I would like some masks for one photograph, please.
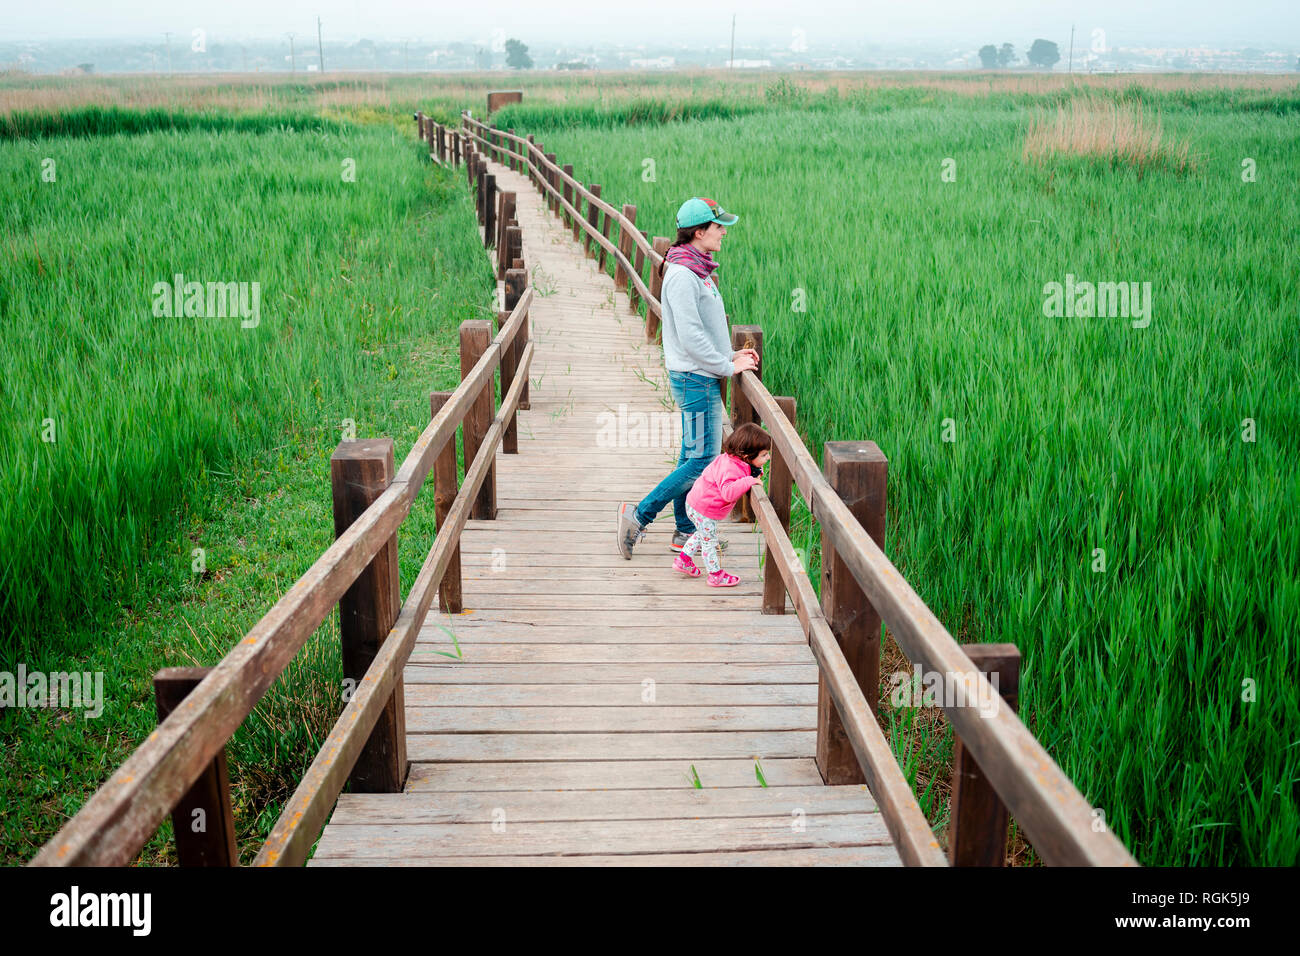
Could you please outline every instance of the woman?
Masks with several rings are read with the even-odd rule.
[[[676,528],[670,547],[677,551],[696,530],[686,512],[686,495],[708,464],[720,453],[722,438],[721,379],[757,368],[758,356],[754,349],[732,350],[724,305],[713,274],[718,265],[711,256],[719,251],[728,227],[739,221],[736,215],[726,213],[713,199],[692,197],[679,208],[676,219],[678,237],[660,264],[663,348],[671,393],[682,413],[682,443],[677,467],[632,509],[626,501],[620,505],[617,522],[617,548],[627,560],[646,527],[669,502],[673,502]]]

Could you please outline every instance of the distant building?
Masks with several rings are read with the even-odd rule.
[[[728,68],[734,67],[745,68],[771,68],[773,62],[769,59],[736,59],[726,61]]]
[[[674,67],[676,61],[674,56],[661,56],[656,58],[647,58],[633,59],[629,61],[629,65],[634,68],[649,69],[670,69]]]

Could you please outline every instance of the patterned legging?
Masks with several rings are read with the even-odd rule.
[[[703,516],[687,503],[686,508],[688,516],[696,527],[696,532],[687,539],[682,549],[682,554],[693,558],[697,550],[702,550],[707,569],[712,574],[722,569],[718,555],[718,543],[717,524],[715,520]]]

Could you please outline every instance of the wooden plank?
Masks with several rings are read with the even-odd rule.
[[[572,624],[576,616],[571,610],[555,609],[498,609],[487,612],[477,612],[471,608],[464,614],[482,614],[478,619],[492,618],[503,623],[546,624]],[[653,615],[628,615],[615,610],[582,614],[582,619],[598,626],[612,625],[617,626],[655,628],[663,625],[663,618]],[[728,628],[736,623],[730,619],[749,612],[722,610],[692,611],[691,620],[701,628]],[[436,622],[450,627],[455,631],[457,621],[465,619],[458,615],[439,615]]]
[[[420,685],[409,689],[406,698],[407,707],[532,707],[555,708],[589,706],[645,707],[643,686],[638,682],[580,684]],[[815,686],[808,684],[780,685],[679,684],[656,682],[653,707],[798,707],[816,704]]]
[[[815,752],[816,731],[702,731],[698,732],[590,733],[493,733],[413,734],[409,736],[410,758],[415,761],[584,760],[695,759],[729,757],[771,758],[808,756]]]
[[[475,592],[472,584],[467,584],[466,604],[480,610],[499,608],[520,611],[532,609],[563,609],[573,612],[599,611],[610,608],[610,598],[597,595],[560,595],[552,596],[528,594],[491,594]],[[761,598],[761,579],[758,587],[751,587],[748,593],[735,594],[743,589],[745,584],[754,584],[753,580],[747,580],[742,577],[742,585],[724,590],[709,588],[702,579],[694,579],[699,589],[699,602],[710,610],[747,609],[757,606]],[[626,613],[664,612],[664,596],[646,596],[642,597],[623,595],[618,602],[619,611]]]
[[[560,644],[552,643],[499,645],[490,642],[462,643],[466,662],[479,663],[730,663],[814,663],[813,655],[806,644],[707,644],[695,643],[626,645],[590,643]],[[443,659],[428,644],[417,644],[409,658],[411,664],[438,662]]]
[[[586,854],[567,856],[473,856],[464,857],[409,856],[370,858],[358,857],[313,859],[308,865],[326,867],[350,866],[501,867],[537,866],[556,867],[648,867],[706,866],[711,867],[827,867],[902,866],[893,847],[875,845],[856,847],[821,847],[814,849],[790,849],[719,852],[705,851],[684,853],[620,855]]]
[[[673,788],[692,787],[691,766],[705,788],[758,786],[753,757],[727,759],[607,761],[536,761],[452,763],[413,762],[408,778],[407,793],[543,789],[580,789]],[[769,786],[823,785],[813,757],[765,758],[761,760],[762,772]]]
[[[410,663],[405,669],[404,678],[407,683],[444,684],[542,684],[629,681],[639,684],[648,678],[658,682],[710,684],[716,683],[791,684],[816,683],[818,670],[815,664],[750,664],[662,663],[633,665],[604,663],[542,664],[479,664],[448,660],[445,664]]]
[[[591,732],[616,733],[723,731],[815,731],[817,722],[816,705],[797,707],[722,707],[718,706],[676,707],[656,703],[646,704],[625,703],[609,706],[560,707],[556,706],[512,707],[497,706],[485,707],[407,706],[406,717],[408,733],[514,733],[547,732],[580,734]]]
[[[619,854],[876,845],[888,845],[889,836],[878,813],[836,814],[804,816],[801,827],[792,826],[793,813],[766,817],[538,822],[509,822],[495,831],[491,823],[457,824],[331,826],[323,836],[316,851],[316,858],[409,854],[460,856],[488,856],[504,854]]]
[[[800,629],[755,629],[742,631],[708,630],[679,626],[666,633],[661,628],[638,628],[616,629],[606,626],[599,629],[574,629],[568,626],[542,625],[498,625],[491,627],[456,627],[452,631],[462,647],[485,645],[528,644],[605,644],[616,646],[647,644],[682,643],[689,640],[702,644],[731,646],[754,645],[807,645],[806,638]],[[421,631],[417,638],[417,645],[436,645],[444,651],[450,643],[449,635],[439,627],[431,627]]]
[[[819,786],[765,787],[757,786],[742,788],[707,788],[543,791],[467,792],[446,795],[406,794],[397,797],[341,794],[332,822],[339,825],[416,825],[490,822],[500,809],[509,823],[612,820],[668,820],[686,817],[767,817],[792,814],[792,810],[801,810],[808,815],[861,814],[877,812],[874,802],[866,786]]]

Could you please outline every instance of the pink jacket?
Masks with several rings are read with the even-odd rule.
[[[751,476],[750,464],[738,457],[723,453],[716,457],[705,469],[688,493],[686,501],[697,512],[707,518],[718,520],[724,519],[730,514],[735,502],[754,485],[761,483],[761,478]]]

